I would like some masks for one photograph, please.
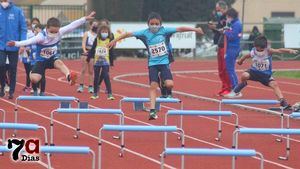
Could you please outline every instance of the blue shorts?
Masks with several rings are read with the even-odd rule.
[[[149,71],[149,80],[151,84],[151,82],[155,82],[159,83],[160,82],[159,80],[159,76],[161,77],[162,81],[169,80],[173,80],[173,79],[169,65],[170,64],[165,64],[161,65],[156,65],[150,66],[148,67]]]
[[[249,80],[254,81],[260,82],[262,84],[266,86],[269,86],[269,83],[272,81],[274,81],[274,77],[273,79],[272,75],[267,75],[267,74],[252,70],[253,69],[250,69],[245,72],[249,73],[250,77]]]

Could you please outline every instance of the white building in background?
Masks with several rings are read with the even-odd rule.
[[[285,18],[289,17],[292,18],[300,18],[300,9],[299,11],[300,4],[300,0],[236,0],[236,2],[231,6],[236,9],[239,13],[240,18],[242,17],[243,5],[243,1],[245,2],[244,21],[246,23],[261,23],[263,22],[263,18],[274,18],[278,17]],[[246,24],[244,28],[245,31],[249,31],[253,26],[254,24],[248,25]],[[261,27],[261,24],[257,26]]]
[[[87,1],[87,0],[43,0],[40,5],[85,5]]]

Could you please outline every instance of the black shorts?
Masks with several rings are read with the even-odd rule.
[[[55,57],[53,57],[49,59],[44,61],[35,61],[37,62],[33,65],[32,72],[33,73],[34,73],[38,74],[43,75],[45,74],[45,70],[48,69],[53,69],[54,67],[54,62],[59,59]]]
[[[151,82],[155,82],[159,83],[159,72],[160,74],[161,80],[165,81],[166,80],[173,80],[173,79],[170,68],[168,64],[163,64],[165,65],[158,65],[150,66],[148,67],[149,71],[149,80],[151,84]]]
[[[254,71],[250,69],[246,71],[246,72],[250,74],[250,76],[249,80],[260,82],[262,84],[269,87],[269,83],[272,81],[274,81],[274,77],[273,79],[272,75],[269,75],[255,71]]]

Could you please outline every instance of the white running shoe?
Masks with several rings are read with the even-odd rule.
[[[237,93],[236,93],[233,91],[231,91],[231,92],[225,95],[224,96],[224,97],[232,99],[234,98],[238,98],[242,97],[242,93],[241,92]]]

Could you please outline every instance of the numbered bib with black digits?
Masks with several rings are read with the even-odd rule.
[[[267,58],[266,60],[254,60],[254,62],[252,66],[255,68],[260,71],[265,71],[270,69],[270,62]]]
[[[44,58],[48,58],[47,59],[57,54],[57,50],[58,50],[57,46],[52,46],[54,47],[48,47],[41,49],[40,56]]]
[[[104,57],[108,56],[109,53],[107,52],[109,52],[108,49],[109,48],[103,47],[98,47],[100,46],[96,47],[95,55],[96,53],[96,55],[101,57],[102,58],[106,58]]]
[[[163,56],[167,54],[168,54],[167,48],[165,42],[163,42],[153,45],[149,45],[149,48],[151,57],[158,57]]]

